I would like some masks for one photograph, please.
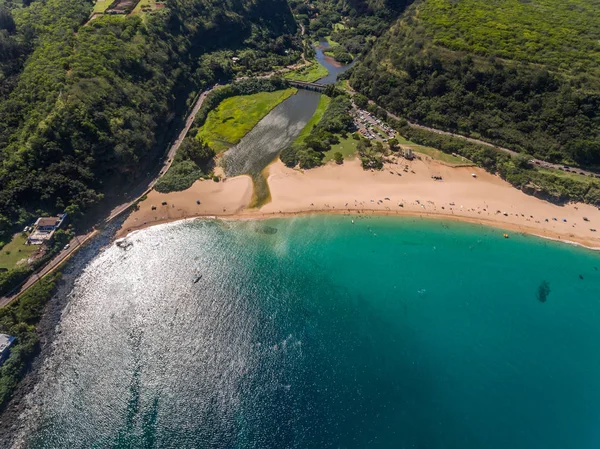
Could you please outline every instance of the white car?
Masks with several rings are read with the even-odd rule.
[[[70,248],[70,244],[66,244],[63,249],[64,250],[68,250]]]

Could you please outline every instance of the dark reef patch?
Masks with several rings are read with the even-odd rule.
[[[538,288],[537,295],[536,294],[537,298],[540,302],[546,302],[551,290],[548,282],[544,280],[545,281],[542,281]]]

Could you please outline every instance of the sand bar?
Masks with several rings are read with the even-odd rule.
[[[465,221],[494,226],[507,231],[522,232],[579,244],[600,250],[600,232],[592,232],[592,228],[600,228],[600,210],[594,206],[581,204],[556,205],[523,193],[498,177],[474,167],[450,167],[428,158],[408,162],[402,158],[398,162],[386,164],[383,171],[364,171],[357,159],[345,161],[341,167],[333,163],[307,171],[289,169],[278,160],[270,165],[268,178],[272,201],[259,209],[246,209],[251,200],[252,186],[250,177],[242,176],[228,179],[224,182],[198,181],[187,191],[164,194],[153,192],[125,222],[119,234],[123,236],[133,230],[158,223],[199,216],[216,216],[234,218],[262,218],[304,213],[337,213],[426,216]],[[441,181],[432,180],[432,176],[441,176]]]

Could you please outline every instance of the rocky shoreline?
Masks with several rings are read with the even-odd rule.
[[[76,280],[90,261],[94,259],[103,248],[112,243],[115,235],[122,225],[128,214],[124,214],[120,219],[116,220],[79,250],[77,254],[69,260],[61,270],[62,277],[58,284],[56,292],[47,304],[43,315],[37,328],[40,339],[40,351],[33,361],[29,370],[16,389],[11,399],[0,414],[0,448],[17,448],[22,446],[22,442],[18,441],[27,423],[27,413],[29,409],[28,397],[39,381],[45,361],[52,354],[55,337],[60,331],[58,326],[65,308],[69,302],[69,295]]]

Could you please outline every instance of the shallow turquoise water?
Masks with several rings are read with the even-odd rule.
[[[338,216],[314,216],[258,222],[195,221],[154,227],[132,235],[130,248],[109,247],[89,264],[74,287],[52,355],[46,361],[42,380],[32,395],[22,440],[34,448],[90,447],[137,448],[324,448],[597,449],[600,439],[600,254],[517,234],[504,240],[501,230],[457,223],[401,218],[353,218]],[[537,290],[542,281],[548,281],[551,291],[545,303],[538,301]]]

